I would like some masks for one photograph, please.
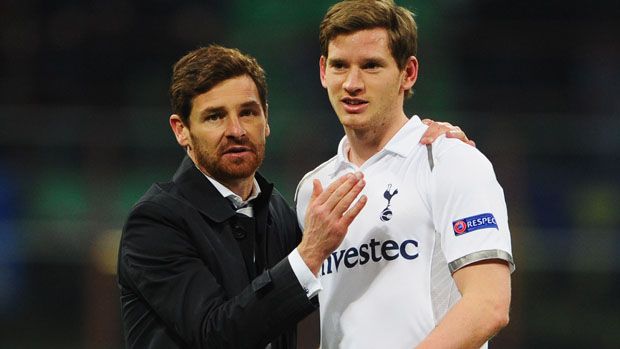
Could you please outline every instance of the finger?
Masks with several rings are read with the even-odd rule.
[[[366,195],[362,195],[359,200],[355,203],[355,205],[344,214],[341,221],[347,228],[358,215],[367,203],[367,197]]]
[[[308,224],[308,218],[310,215],[309,213],[312,207],[313,207],[313,203],[317,200],[319,196],[322,192],[323,191],[322,186],[320,180],[316,179],[313,179],[313,183],[312,181],[313,187],[311,197],[308,205],[306,209],[306,217],[304,223],[304,224],[307,228]]]
[[[360,193],[366,184],[364,179],[360,179],[349,191],[345,193],[338,203],[336,205],[332,211],[332,214],[339,218],[348,210],[355,199]]]
[[[468,140],[466,143],[471,146],[476,147],[476,143],[472,140]]]
[[[317,201],[320,195],[323,191],[322,185],[319,179],[313,179],[313,183],[312,181],[313,187],[311,197],[308,205],[306,209],[306,220],[307,222],[307,217],[310,217],[309,213],[314,205],[315,201]]]
[[[319,194],[316,200],[316,204],[320,205],[324,204],[341,185],[352,178],[354,178],[353,174],[349,173],[340,177],[329,185],[323,192]]]
[[[432,122],[427,129],[420,140],[420,143],[424,145],[430,144],[434,141],[441,135],[446,133],[454,127],[450,123],[442,122]]]
[[[454,138],[466,143],[469,141],[469,140],[464,132],[460,130],[456,131],[449,131],[447,137],[450,138]]]
[[[332,212],[336,206],[356,184],[360,180],[364,177],[360,172],[355,172],[357,173],[353,174],[332,193],[329,197],[323,204],[328,211]]]
[[[434,122],[432,119],[424,118],[426,119],[421,120],[423,124],[424,124],[428,126]]]
[[[321,183],[318,179],[313,179],[313,188],[311,196],[310,201],[311,202],[317,199],[317,198],[323,191],[323,189]]]
[[[455,138],[460,140],[467,143],[468,139],[466,135],[463,131],[454,129],[449,131],[448,131],[446,135],[447,138]]]

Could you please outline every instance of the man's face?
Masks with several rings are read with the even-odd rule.
[[[249,76],[245,75],[223,81],[205,93],[199,95],[194,98],[188,125],[173,125],[177,139],[182,146],[189,147],[188,153],[195,161],[202,171],[224,184],[233,181],[251,178],[263,161],[266,139],[270,131],[268,126],[266,113],[263,109],[255,83]],[[178,132],[174,127],[181,128]]]
[[[403,115],[404,92],[413,86],[417,73],[417,62],[413,56],[403,71],[399,69],[395,60],[390,52],[388,34],[384,28],[376,28],[337,36],[328,43],[328,57],[322,56],[320,62],[321,83],[327,90],[330,101],[334,109],[345,129],[358,130],[367,130],[387,127],[391,126],[390,122]]]

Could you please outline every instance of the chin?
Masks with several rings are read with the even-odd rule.
[[[256,171],[258,170],[258,166],[238,166],[240,167],[236,167],[229,169],[229,173],[232,177],[241,178],[245,178],[253,176]]]
[[[221,166],[220,171],[228,177],[233,178],[240,179],[247,178],[253,176],[258,169],[259,165],[256,161],[245,161],[240,163],[233,163],[225,164]]]
[[[352,114],[340,119],[340,121],[343,126],[347,128],[354,129],[362,129],[367,127],[367,123],[363,120],[362,119],[362,115],[360,114]]]
[[[254,175],[260,165],[259,159],[253,157],[251,160],[231,161],[227,161],[222,159],[206,158],[200,158],[198,160],[201,168],[205,170],[210,176],[218,180],[228,180],[232,179],[234,180],[250,178]]]

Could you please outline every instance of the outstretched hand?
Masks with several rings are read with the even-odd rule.
[[[340,245],[346,234],[349,226],[365,205],[368,198],[363,194],[352,207],[353,202],[365,185],[362,173],[358,172],[340,177],[324,190],[319,180],[313,180],[313,189],[304,224],[305,229],[302,240],[298,247],[299,254],[315,276],[319,271],[324,260]]]
[[[469,139],[463,130],[458,126],[454,126],[447,122],[437,122],[430,119],[423,119],[422,121],[425,125],[429,126],[427,130],[421,138],[420,143],[424,145],[430,144],[438,137],[445,133],[447,138],[455,138],[460,140],[463,142],[475,147],[476,145],[474,141]]]

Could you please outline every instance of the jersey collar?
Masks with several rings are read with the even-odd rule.
[[[417,115],[413,115],[405,125],[392,137],[381,151],[373,156],[369,161],[385,154],[390,153],[403,157],[406,157],[414,146],[418,145],[423,133],[426,129]],[[347,154],[350,146],[346,134],[339,143],[336,158],[334,164],[334,174],[338,172],[344,167],[355,168],[357,167],[348,160]]]

